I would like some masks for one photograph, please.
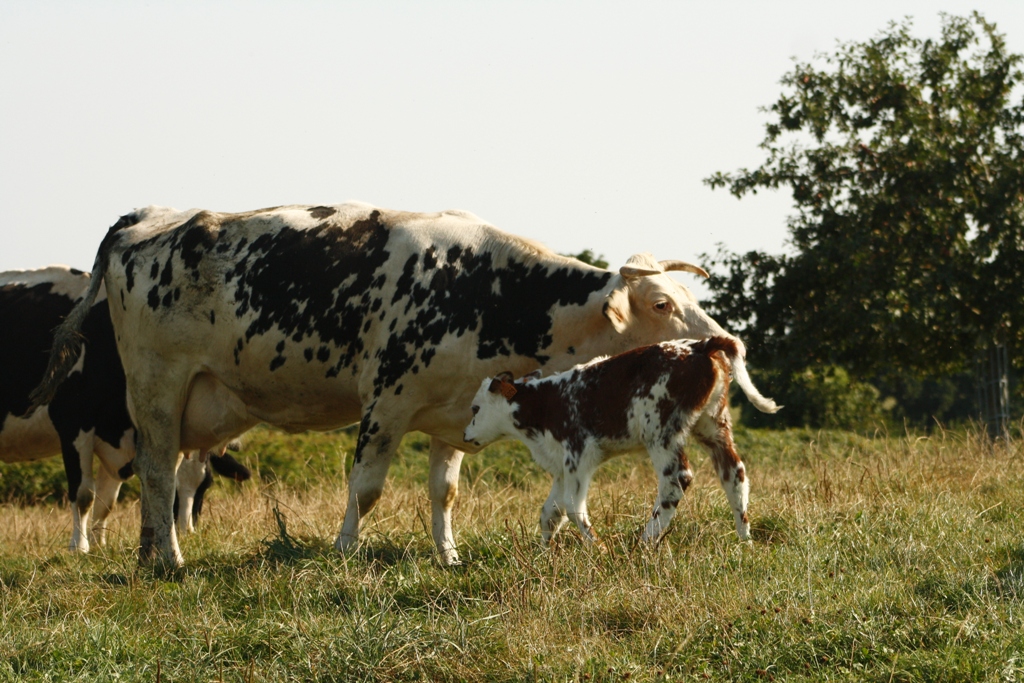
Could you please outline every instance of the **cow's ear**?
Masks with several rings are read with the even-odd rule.
[[[529,381],[534,379],[538,379],[542,376],[542,372],[539,368],[523,376],[522,381]]]
[[[611,323],[617,332],[622,333],[629,327],[632,318],[628,293],[626,286],[612,291],[607,297],[602,311],[604,315]]]
[[[655,261],[652,254],[646,252],[631,256],[627,261],[625,265],[621,267],[619,271],[621,276],[627,280],[632,280],[647,276],[656,275],[664,272],[664,268],[659,262]]]

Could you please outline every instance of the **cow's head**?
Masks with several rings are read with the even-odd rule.
[[[708,278],[708,273],[698,266],[679,260],[656,261],[650,253],[633,255],[619,271],[619,282],[613,282],[613,288],[607,296],[603,312],[615,329],[633,347],[671,339],[684,338],[701,339],[711,336],[734,337],[728,333],[703,310],[690,290],[667,274],[670,271],[686,271]],[[740,353],[745,353],[741,342]]]

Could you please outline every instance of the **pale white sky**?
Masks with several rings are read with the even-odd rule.
[[[695,259],[721,241],[734,250],[783,250],[790,196],[771,193],[741,200],[701,184],[710,173],[758,165],[765,117],[757,108],[774,102],[793,56],[804,61],[842,41],[868,39],[892,20],[912,15],[919,35],[938,36],[939,10],[964,15],[977,8],[1006,34],[1011,50],[1024,54],[1024,1],[702,2],[328,2],[56,2],[4,0],[0,4],[0,195],[4,208],[0,271],[62,263],[89,270],[99,241],[120,214],[148,204],[236,211],[289,203],[336,203],[355,198],[389,208],[428,211],[457,207],[474,212],[505,230],[540,240],[561,253],[591,248],[619,267],[632,252],[651,251],[658,258]]]

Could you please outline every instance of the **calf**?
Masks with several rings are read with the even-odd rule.
[[[685,489],[694,477],[684,448],[691,435],[709,450],[734,515],[737,533],[742,541],[750,538],[747,511],[749,484],[743,464],[734,447],[728,405],[730,370],[753,404],[764,412],[776,412],[780,407],[756,392],[742,364],[732,362],[741,354],[738,344],[731,338],[716,336],[701,341],[677,340],[634,349],[611,358],[598,359],[543,379],[528,376],[516,382],[508,372],[483,381],[472,403],[473,418],[463,437],[477,447],[506,436],[517,439],[529,446],[534,460],[554,476],[551,492],[541,511],[541,531],[547,543],[570,517],[588,541],[596,540],[587,513],[586,499],[590,481],[597,467],[609,458],[645,447],[659,478],[658,496],[643,534],[644,541],[655,541],[668,526]]]
[[[73,514],[70,550],[89,551],[89,517],[93,516],[92,541],[103,544],[106,519],[117,498],[122,481],[131,476],[135,449],[135,433],[126,404],[125,377],[117,350],[108,307],[103,297],[89,309],[80,332],[84,342],[71,374],[46,405],[28,416],[29,394],[45,370],[49,350],[53,343],[53,331],[88,288],[90,274],[63,266],[51,266],[39,270],[0,272],[0,407],[0,463],[32,461],[62,453]],[[183,461],[179,467],[176,492],[185,502],[177,516],[182,532],[193,530],[192,518],[201,508],[210,467],[237,480],[249,479],[249,472],[230,456],[194,457]],[[94,477],[94,453],[101,462]]]

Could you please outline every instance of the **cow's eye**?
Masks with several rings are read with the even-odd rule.
[[[670,302],[665,300],[661,300],[654,304],[654,309],[661,313],[667,313],[672,311],[672,306]]]
[[[479,412],[479,406],[475,405],[473,405],[471,409],[474,416],[475,415]]]

